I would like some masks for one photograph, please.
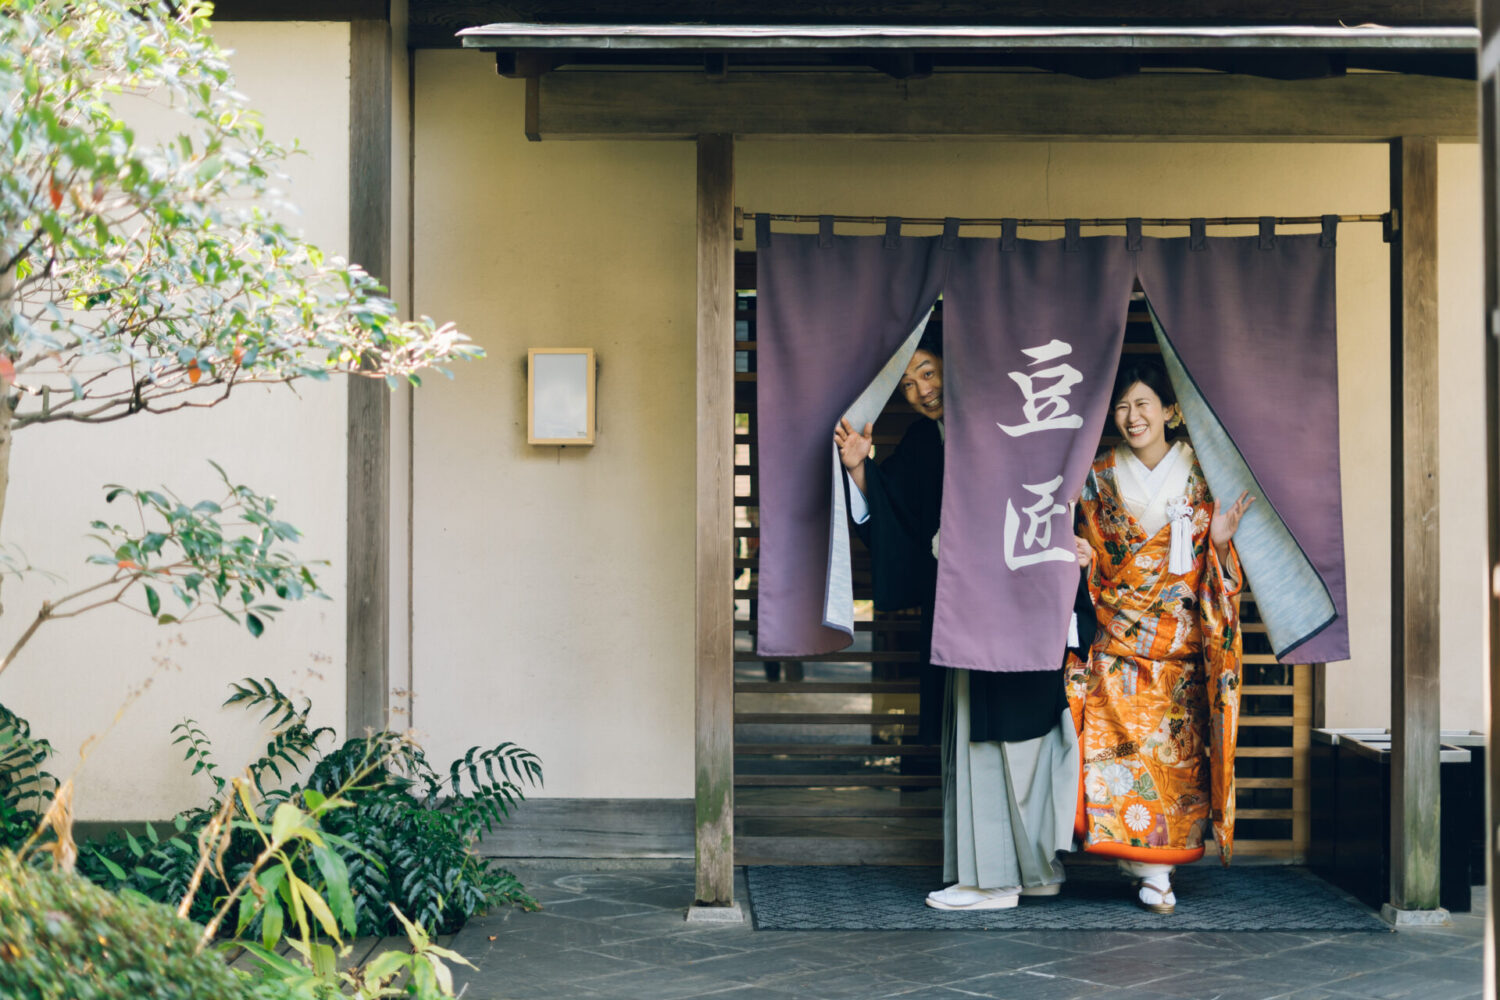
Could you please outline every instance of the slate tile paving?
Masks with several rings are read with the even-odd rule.
[[[1480,982],[1458,983],[1435,979],[1430,976],[1407,972],[1399,967],[1393,969],[1359,973],[1329,986],[1357,997],[1379,1000],[1456,1000],[1478,994]]]
[[[1475,912],[1455,915],[1452,927],[1385,934],[1315,932],[979,931],[755,931],[748,925],[689,924],[682,918],[693,891],[692,867],[684,862],[509,863],[544,908],[537,913],[508,910],[472,921],[451,945],[478,967],[456,971],[465,1000],[964,1000],[1468,1000],[1481,997],[1483,890],[1476,890]],[[746,899],[742,876],[737,879],[737,898]]]
[[[986,932],[962,935],[968,940],[939,946],[933,953],[940,959],[983,963],[990,969],[1022,970],[1045,966],[1062,960],[1079,958],[1078,954],[1072,950],[1020,940],[1012,936]],[[958,934],[935,934],[927,932],[928,939],[937,943]],[[863,936],[879,939],[879,935],[862,932]],[[1102,948],[1096,953],[1103,954],[1107,949]]]
[[[997,1000],[1083,1000],[1094,997],[1104,998],[1108,996],[1111,988],[1099,984],[1062,977],[1023,972],[1018,973],[1002,972],[947,984],[948,988],[964,992],[978,997],[993,998]]]

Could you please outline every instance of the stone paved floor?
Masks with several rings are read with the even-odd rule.
[[[472,921],[451,945],[478,967],[458,976],[465,1000],[682,1000],[704,997],[744,1000],[964,1000],[968,998],[1158,1000],[1454,1000],[1481,996],[1483,891],[1476,892],[1474,913],[1454,915],[1453,927],[1388,934],[1351,933],[989,932],[790,932],[688,923],[682,917],[694,889],[691,867],[683,863],[553,862],[546,866],[513,866],[545,909],[535,913],[506,911]],[[745,899],[741,875],[736,898]]]

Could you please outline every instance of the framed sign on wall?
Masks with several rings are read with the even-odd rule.
[[[528,443],[535,445],[593,445],[595,441],[595,365],[594,350],[586,348],[530,348],[528,352]]]

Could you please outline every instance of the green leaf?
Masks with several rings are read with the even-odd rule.
[[[340,941],[338,925],[326,901],[306,883],[293,873],[289,873],[288,877],[291,885],[327,935]]]
[[[245,616],[247,628],[254,637],[260,637],[264,631],[264,625],[259,617],[252,613],[247,612]]]
[[[276,808],[273,815],[271,839],[277,843],[285,843],[297,834],[304,819],[302,812],[289,803],[283,803]]]
[[[261,939],[264,946],[271,950],[282,937],[284,924],[284,912],[281,905],[274,892],[267,892],[262,910],[262,928]]]
[[[413,960],[413,956],[406,952],[395,950],[388,950],[378,955],[366,965],[364,970],[367,978],[379,982],[383,982],[407,968]]]
[[[144,586],[149,613],[153,616],[158,616],[160,613],[161,602],[157,592],[149,585]]]
[[[355,910],[353,898],[349,885],[349,873],[344,861],[334,852],[325,847],[313,847],[312,854],[323,880],[329,903],[341,926],[350,934],[355,933]]]

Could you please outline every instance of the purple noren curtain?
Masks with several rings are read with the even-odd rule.
[[[761,524],[757,646],[761,655],[813,655],[843,649],[851,637],[822,623],[828,567],[830,506],[829,458],[835,422],[925,316],[937,298],[950,253],[940,249],[941,238],[833,236],[830,220],[819,235],[771,234],[764,220],[758,229],[757,354],[758,375],[757,422]]]
[[[932,662],[980,670],[1043,670],[1060,666],[1079,573],[1073,541],[1072,501],[1080,492],[1097,447],[1124,330],[1134,272],[1132,257],[1117,236],[1046,241],[1016,240],[1008,250],[996,239],[962,239],[944,291],[945,463],[939,570],[932,650]]]
[[[1186,414],[1191,437],[1214,494],[1228,502],[1246,488],[1258,497],[1235,539],[1275,652],[1283,662],[1324,662],[1348,659],[1349,649],[1341,508],[1334,239],[1331,222],[1321,234],[1277,235],[1265,224],[1260,236],[1214,238],[1196,242],[1192,238],[1147,240],[1140,261],[1140,280],[1156,319],[1158,340]]]
[[[847,647],[850,638],[827,613],[843,524],[829,484],[833,425],[909,341],[940,292],[944,299],[945,469],[933,662],[984,670],[1042,670],[1059,664],[1077,571],[1072,559],[1070,500],[1078,494],[1105,422],[1132,281],[1146,289],[1162,350],[1210,486],[1219,497],[1250,488],[1259,497],[1236,540],[1278,656],[1305,662],[1348,658],[1339,481],[1332,226],[1319,236],[1224,238],[1142,239],[1135,224],[1126,236],[1080,238],[1074,222],[1063,241],[1016,240],[1013,225],[1001,239],[958,238],[953,219],[942,237],[902,238],[895,219],[884,237],[836,237],[826,217],[818,235],[773,234],[759,225],[758,422],[761,530],[758,651],[765,656],[815,655]]]

